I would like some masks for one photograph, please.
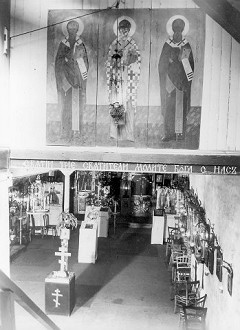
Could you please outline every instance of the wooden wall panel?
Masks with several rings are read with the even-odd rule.
[[[228,113],[228,106],[229,100],[228,100],[230,84],[230,71],[231,57],[232,39],[226,31],[222,30],[222,40],[221,51],[222,49],[221,55],[220,76],[219,107],[218,114],[217,137],[217,143],[216,150],[226,150],[227,132],[228,119],[227,121]]]
[[[122,2],[120,1],[119,9],[128,9],[126,8],[130,9],[133,8],[137,8],[136,3],[136,1],[134,0],[127,0],[129,1]]]
[[[12,95],[10,102],[11,113],[11,132],[8,144],[18,144],[23,139],[22,143],[28,143],[29,135],[32,144],[38,145],[38,137],[36,133],[36,127],[38,127],[41,140],[45,142],[45,135],[46,123],[45,110],[42,110],[41,103],[45,103],[45,93],[46,71],[40,72],[39,62],[35,58],[38,51],[38,45],[35,33],[20,35],[21,34],[39,27],[39,9],[36,13],[29,2],[21,0],[12,3],[12,8],[14,15],[11,20],[11,41],[10,49],[11,53],[10,68],[10,91]],[[44,80],[36,79],[34,76],[42,73],[44,74]],[[43,119],[43,124],[40,129],[37,125],[42,122],[41,119]],[[31,8],[27,10],[29,3]],[[46,51],[43,56],[46,57]],[[44,62],[43,57],[40,59]],[[47,106],[45,104],[43,109]],[[17,37],[12,37],[17,35]]]
[[[108,51],[110,44],[116,37],[114,33],[112,28],[114,23],[116,19],[116,12],[113,8],[111,11],[111,15],[109,15],[109,11],[102,12],[99,16],[98,23],[98,42],[101,46],[98,47],[97,62],[97,85],[98,85],[96,102],[97,106],[96,139],[96,145],[100,146],[115,145],[117,141],[110,139],[110,121],[108,96],[106,68],[107,62]]]
[[[117,142],[116,140],[110,138],[110,119],[108,106],[104,105],[98,105],[97,108],[97,120],[95,128],[96,139],[95,144],[96,142],[96,146],[114,146],[118,143]]]
[[[16,4],[16,0],[15,1],[11,1],[11,33],[10,37],[11,36],[24,32],[24,9],[25,11],[24,4],[24,0],[19,0]],[[19,38],[17,39],[13,39],[12,42],[15,41],[16,43],[19,39]]]
[[[99,93],[99,89],[98,88],[96,101],[97,103],[97,122],[95,127],[96,137],[96,146],[114,146],[118,143],[116,141],[110,138],[110,135],[109,126],[110,128],[109,110],[107,106],[106,107],[107,101],[107,97],[106,88]],[[98,47],[98,65],[97,72],[103,67],[105,68],[106,55],[106,51]],[[105,9],[114,5],[115,1],[113,0],[100,0],[99,3],[99,9]],[[99,22],[102,27],[100,31],[98,26],[98,39],[103,40],[104,38],[104,34],[108,32],[105,28],[106,27],[103,23]],[[98,85],[102,85],[106,86],[106,78],[105,74],[101,75],[98,74]],[[102,33],[101,36],[99,33]],[[100,69],[99,67],[100,64]]]
[[[166,6],[167,8],[171,9],[172,8],[176,8],[176,1],[172,0],[169,0]],[[164,4],[165,3],[162,3],[162,7]],[[183,5],[183,4],[184,3],[180,4]],[[180,1],[181,3],[181,0]]]
[[[150,29],[150,11],[146,10],[136,9],[133,13],[133,18],[137,24],[136,31],[133,37],[135,40],[139,48],[141,57],[141,61],[140,76],[139,85],[137,93],[137,105],[142,106],[148,106],[149,102],[149,73],[150,51],[150,44],[151,40]]]
[[[112,5],[113,1],[104,0],[100,0],[102,1],[99,1],[99,9],[104,9]]]
[[[227,137],[227,150],[234,150],[235,148],[236,139],[237,133],[237,129],[240,129],[237,125],[237,114],[239,110],[240,93],[239,86],[240,59],[240,46],[233,38],[232,42],[231,65],[230,87],[229,102],[228,116]]]
[[[148,107],[144,106],[139,106],[138,108],[137,106],[137,111],[135,117],[135,128],[134,133],[135,143],[135,147],[140,148],[143,146],[143,148],[146,148],[148,145],[148,125],[147,127],[148,119]]]
[[[213,38],[213,29],[214,23],[212,19],[208,16],[206,16],[206,28],[205,51],[204,65],[203,86],[203,93],[202,104],[201,121],[200,140],[200,144],[199,148],[203,150],[208,150],[208,141],[210,129],[210,123],[208,120],[209,103],[211,99],[211,76],[212,54],[213,48],[212,50]]]
[[[148,128],[149,106],[149,91],[150,87],[149,74],[150,50],[151,33],[150,28],[150,18],[151,13],[147,10],[142,11],[141,8],[139,11],[135,10],[136,14],[135,19],[138,20],[138,26],[136,35],[136,39],[138,44],[141,51],[141,70],[140,75],[139,86],[137,94],[137,105],[135,117],[135,127],[134,131],[135,145],[138,148],[140,148],[142,144],[143,148],[148,147]]]
[[[215,59],[211,63],[211,84],[210,88],[211,92],[210,97],[208,111],[208,123],[209,127],[208,144],[208,149],[212,150],[216,150],[217,140],[217,136],[218,114],[219,109],[220,89],[220,78],[221,72],[220,68],[221,58],[221,42],[222,36],[221,32],[222,30],[219,25],[215,24],[213,26],[212,55],[212,59]]]
[[[159,106],[152,106],[149,111],[148,124],[148,147],[151,148],[160,148],[164,145],[161,143],[161,139],[163,135],[163,130],[162,121],[163,121],[161,112]]]
[[[151,8],[152,2],[151,0],[135,0],[134,4],[134,8]]]
[[[150,8],[198,8],[198,7],[193,1],[189,0],[152,0],[152,7]]]
[[[47,10],[50,9],[83,9],[83,0],[69,0],[65,1],[53,0],[36,0],[44,3]],[[29,1],[33,2],[31,0]],[[19,0],[15,0],[17,1]]]
[[[97,89],[97,72],[96,67],[97,69],[98,47],[98,13],[90,15],[83,18],[86,27],[85,30],[84,40],[86,47],[89,63],[89,68],[87,82],[86,100],[85,115],[86,122],[88,123],[88,127],[92,127],[91,128],[92,136],[89,136],[88,132],[83,130],[82,135],[82,140],[86,142],[86,146],[88,139],[91,141],[91,145],[94,145],[96,142],[96,129],[97,107],[96,101]],[[88,108],[88,105],[91,110],[90,114],[86,112]],[[86,10],[86,13],[92,13],[91,7],[89,10]],[[82,16],[82,11],[80,11],[80,12]],[[83,128],[84,126],[84,120],[83,122]],[[95,131],[92,131],[93,127]],[[92,4],[90,2],[89,6]]]
[[[82,128],[81,136],[79,140],[72,141],[76,145],[91,146],[95,146],[96,144],[96,105],[86,105],[85,109],[83,110],[82,123],[83,123]]]
[[[200,149],[211,150],[239,150],[239,108],[240,88],[239,84],[240,68],[240,46],[234,39],[215,22],[207,16],[206,25],[206,40],[204,73],[203,96],[201,128],[200,145]]]
[[[161,139],[164,135],[163,128],[163,117],[161,111],[160,88],[159,83],[158,64],[160,55],[164,42],[160,36],[159,32],[161,28],[165,30],[165,26],[161,24],[161,20],[157,20],[158,13],[155,14],[155,16],[153,11],[151,14],[151,36],[150,59],[150,70],[149,83],[151,87],[149,90],[149,106],[148,129],[148,148],[156,148],[160,147],[161,143]],[[154,10],[161,7],[161,2],[153,1]],[[155,24],[152,23],[155,18]]]
[[[237,129],[236,127],[236,138],[235,149],[236,151],[240,150],[240,109],[239,104],[240,102],[238,98],[237,114],[236,125]],[[240,95],[240,90],[238,93],[239,97]],[[239,75],[239,79],[240,81],[240,73]],[[239,81],[239,86],[240,86],[240,82]]]
[[[83,9],[98,9],[99,7],[99,2],[98,2],[95,0],[83,0]]]

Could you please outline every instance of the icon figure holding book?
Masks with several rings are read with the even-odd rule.
[[[170,141],[182,140],[185,138],[187,119],[187,115],[190,109],[191,101],[191,85],[194,73],[194,61],[191,47],[185,36],[189,29],[189,21],[183,16],[179,15],[175,15],[168,20],[166,27],[169,37],[167,41],[165,42],[161,53],[158,67],[159,71],[161,104],[161,109],[163,117],[164,135],[162,139],[163,142]]]
[[[55,60],[55,72],[58,96],[58,104],[61,111],[62,137],[68,137],[73,131],[73,135],[79,135],[81,129],[83,109],[84,109],[86,102],[86,87],[89,64],[85,46],[80,36],[82,34],[84,27],[82,21],[79,19],[73,19],[63,23],[62,28],[65,38],[60,42]]]

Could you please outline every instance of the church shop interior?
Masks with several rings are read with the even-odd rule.
[[[204,276],[215,273],[221,283],[223,268],[227,269],[228,278],[227,289],[232,296],[233,267],[223,259],[223,254],[214,231],[214,225],[206,218],[205,213],[197,194],[190,186],[189,174],[158,173],[102,172],[77,170],[72,172],[69,179],[69,208],[64,205],[65,183],[65,177],[60,170],[52,170],[45,173],[13,178],[12,185],[9,189],[9,235],[11,254],[14,259],[14,252],[28,246],[32,240],[37,238],[43,240],[50,236],[61,239],[61,252],[56,252],[55,256],[61,256],[60,271],[54,271],[45,281],[45,286],[51,285],[52,277],[69,278],[71,283],[75,276],[68,268],[68,241],[71,241],[71,231],[79,234],[78,263],[96,263],[98,256],[98,239],[107,239],[122,227],[135,228],[144,228],[151,232],[149,244],[161,244],[164,248],[166,262],[168,266],[170,281],[170,294],[169,299],[174,300],[174,313],[180,312],[180,322],[184,322],[183,308],[186,304],[186,295],[200,308],[202,313],[207,311],[204,307],[207,296],[204,290]],[[61,312],[70,316],[75,304],[70,300],[70,306]],[[46,313],[58,313],[46,299]],[[206,314],[197,317],[203,320]]]
[[[182,193],[183,189],[189,189],[188,175],[168,174],[163,174],[108,172],[81,171],[77,170],[70,175],[69,207],[69,211],[77,220],[79,225],[85,220],[86,210],[91,207],[99,211],[106,210],[109,216],[115,215],[122,224],[129,225],[146,225],[152,226],[154,214],[158,213],[172,218],[179,213],[180,203],[183,203]],[[19,218],[21,218],[22,231],[20,244],[30,238],[28,231],[32,230],[34,226],[38,228],[42,234],[50,235],[56,232],[48,229],[57,226],[64,208],[64,176],[61,171],[56,170],[25,177],[14,178],[13,183],[9,190],[10,234],[11,245],[18,244],[20,239],[19,228]]]
[[[133,253],[141,237],[147,237],[144,248],[151,253],[151,247],[156,248],[160,254],[158,261],[164,261],[164,268],[168,278],[168,289],[167,298],[172,305],[172,315],[177,318],[180,325],[184,327],[187,319],[185,306],[197,308],[202,314],[197,316],[201,326],[205,324],[209,294],[208,281],[211,277],[215,278],[222,292],[231,297],[234,291],[234,268],[221,246],[221,238],[217,233],[214,222],[206,215],[205,207],[198,195],[199,182],[211,179],[214,185],[224,186],[224,182],[229,186],[229,182],[239,178],[226,173],[237,171],[236,167],[213,166],[144,164],[118,163],[71,162],[73,168],[69,170],[55,168],[57,161],[45,163],[52,164],[54,168],[35,169],[26,167],[39,162],[23,160],[19,169],[19,161],[12,161],[12,183],[8,189],[9,215],[9,239],[11,259],[11,267],[13,274],[21,269],[21,261],[36,256],[36,263],[40,252],[46,250],[60,265],[54,267],[44,281],[45,289],[45,313],[52,315],[71,315],[79,306],[78,280],[79,276],[76,265],[91,265],[96,268],[103,263],[104,245],[108,244],[109,261],[113,252],[119,250],[119,238],[122,246],[127,243],[127,253]],[[49,294],[58,290],[55,284],[60,281],[70,295],[63,293],[67,305],[58,306],[59,297],[55,299]],[[28,265],[28,273],[34,272],[35,266]],[[141,247],[136,254],[140,257],[143,252]],[[94,274],[94,268],[90,269],[88,274]],[[162,173],[157,171],[158,168],[165,169]],[[203,174],[212,170],[212,175]],[[116,171],[106,170],[114,167]],[[127,240],[120,240],[127,235]],[[130,170],[124,172],[116,169]],[[104,171],[96,171],[105,167]],[[22,277],[21,270],[18,279]],[[148,170],[155,169],[154,173]],[[219,197],[223,194],[219,191]]]
[[[55,168],[43,169],[38,172],[36,168],[29,174],[27,169],[17,169],[18,161],[12,161],[13,178],[8,190],[9,212],[9,238],[12,273],[19,271],[22,260],[34,257],[39,258],[40,250],[48,249],[48,254],[58,262],[45,279],[45,313],[52,315],[71,315],[79,306],[78,280],[79,275],[77,270],[75,279],[76,265],[91,265],[96,268],[103,263],[104,245],[108,244],[109,261],[114,250],[122,253],[113,245],[120,241],[123,246],[127,243],[127,253],[133,253],[142,236],[146,238],[144,249],[150,251],[156,248],[161,256],[157,260],[162,260],[167,277],[168,292],[166,296],[172,306],[172,315],[177,318],[176,324],[185,325],[185,305],[199,309],[202,314],[197,316],[201,326],[205,324],[209,292],[208,281],[210,277],[214,277],[223,291],[231,298],[234,288],[234,268],[226,257],[214,224],[206,214],[205,208],[198,194],[196,183],[211,177],[214,183],[221,182],[222,187],[229,180],[234,180],[233,176],[226,174],[230,169],[223,166],[155,165],[120,163],[114,163],[115,171],[109,170],[113,163],[105,163],[105,171],[97,171],[97,165],[100,170],[104,163],[77,163],[73,167],[80,168],[84,164],[84,169],[73,168],[69,171]],[[59,307],[56,300],[48,293],[58,289],[55,282],[59,280],[71,292],[70,296],[63,294],[67,302]],[[160,166],[165,172],[154,172],[146,171]],[[212,175],[208,176],[202,172],[212,169]],[[92,267],[89,276],[98,276]],[[130,235],[128,239],[121,242],[123,235]],[[28,265],[29,272],[34,271],[35,267]],[[22,160],[21,164],[30,165],[29,161]],[[138,251],[140,257],[142,252],[142,246]],[[123,168],[131,171],[116,171]],[[21,272],[17,278],[21,280]],[[145,168],[146,172],[140,171]]]

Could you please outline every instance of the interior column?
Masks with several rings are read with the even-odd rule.
[[[9,174],[9,173],[5,172],[7,173],[0,173],[0,198],[1,202],[0,213],[0,228],[1,226],[0,235],[0,268],[6,275],[10,276],[10,254],[9,231],[9,210],[8,189],[10,185]]]
[[[64,206],[63,211],[65,212],[69,212],[70,198],[70,175],[72,174],[73,170],[62,170],[61,168],[61,170],[65,177],[64,180]]]

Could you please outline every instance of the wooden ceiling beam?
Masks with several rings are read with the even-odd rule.
[[[202,10],[214,20],[232,36],[236,41],[240,43],[240,12],[229,3],[228,1],[224,0],[193,0]]]
[[[240,167],[240,152],[203,152],[192,150],[152,150],[152,152],[134,152],[134,150],[128,152],[123,149],[122,152],[108,151],[104,147],[99,150],[90,151],[70,150],[59,150],[11,150],[10,159],[10,165],[20,161],[29,160],[45,160],[49,161],[53,160],[66,162],[70,161],[95,162],[117,162],[140,163],[153,163],[174,164],[197,165],[219,165],[223,166],[228,165]]]

